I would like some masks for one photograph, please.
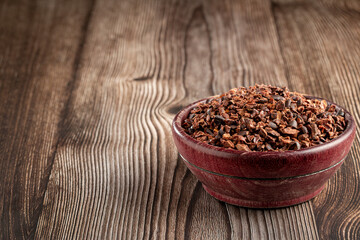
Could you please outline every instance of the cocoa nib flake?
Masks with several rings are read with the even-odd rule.
[[[247,88],[242,87],[233,89],[219,96],[215,96],[199,104],[191,110],[189,115],[181,125],[189,135],[198,140],[207,143],[211,145],[244,151],[277,151],[296,150],[313,146],[329,141],[339,136],[344,130],[346,126],[344,110],[339,108],[334,105],[330,105],[324,100],[312,99],[308,99],[302,94],[295,92],[291,92],[285,87],[277,87],[265,85],[257,85]]]

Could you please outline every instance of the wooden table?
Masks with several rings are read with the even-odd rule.
[[[36,238],[41,239],[300,239],[360,239],[360,159],[360,141],[358,133],[351,151],[343,166],[320,195],[311,201],[293,207],[271,210],[246,209],[222,203],[209,196],[179,158],[171,136],[170,125],[175,113],[185,105],[200,98],[224,92],[231,88],[259,83],[287,86],[292,90],[327,98],[345,106],[360,123],[360,1],[219,1],[178,0],[148,1],[34,0],[3,0],[0,9],[0,212],[0,239]]]

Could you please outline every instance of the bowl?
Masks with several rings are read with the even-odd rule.
[[[252,208],[275,208],[293,205],[310,200],[322,191],[327,182],[342,165],[349,151],[355,136],[356,128],[354,120],[350,113],[338,105],[327,100],[328,104],[333,104],[343,109],[345,114],[346,130],[336,138],[323,144],[298,150],[292,150],[281,152],[272,151],[264,152],[248,152],[209,145],[193,138],[185,132],[181,125],[188,115],[191,109],[195,107],[197,103],[205,101],[210,98],[206,98],[193,103],[178,112],[173,121],[172,126],[173,139],[181,157],[186,165],[202,184],[203,188],[216,199],[235,205]],[[306,96],[313,99],[316,97]]]

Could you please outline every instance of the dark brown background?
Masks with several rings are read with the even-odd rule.
[[[2,0],[0,7],[0,239],[38,238],[45,239],[150,239],[187,239],[360,239],[359,138],[358,133],[351,151],[343,166],[321,194],[312,201],[292,207],[274,210],[257,210],[241,208],[219,202],[206,194],[199,183],[179,159],[170,134],[170,124],[174,115],[182,106],[203,97],[224,92],[233,87],[253,85],[259,83],[287,86],[292,90],[327,98],[344,106],[360,121],[360,1],[268,1],[165,0],[161,1],[61,0]]]

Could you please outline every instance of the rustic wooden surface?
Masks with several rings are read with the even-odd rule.
[[[320,195],[313,200],[293,207],[271,210],[246,209],[222,203],[209,196],[178,157],[170,132],[170,124],[175,113],[183,106],[197,99],[222,92],[234,87],[265,83],[289,87],[290,89],[330,99],[346,107],[360,124],[360,1],[275,1],[263,0],[249,1],[166,0],[158,1],[138,0],[134,1],[88,0],[68,1],[52,0],[2,0],[0,7],[0,239],[195,239],[360,239],[360,139],[357,133],[353,147],[343,166]]]

